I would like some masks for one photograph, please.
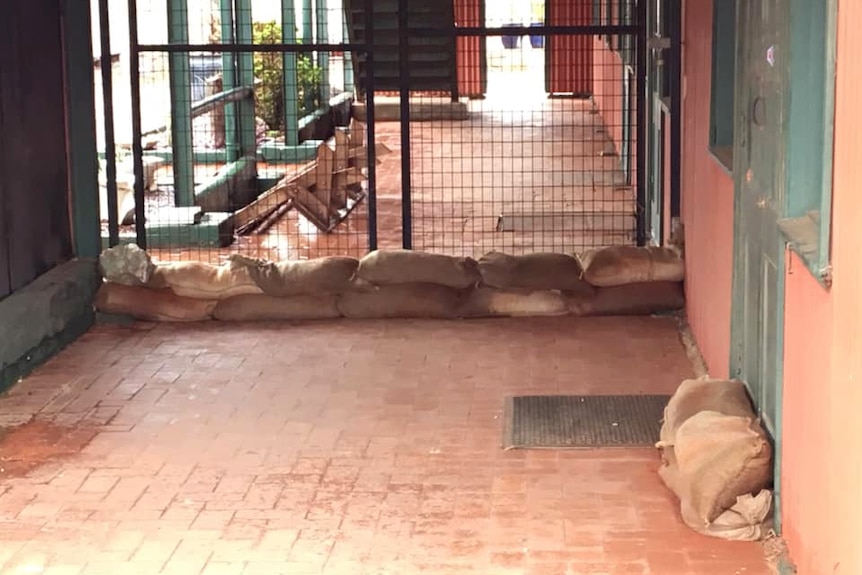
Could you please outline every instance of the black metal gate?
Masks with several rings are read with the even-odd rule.
[[[433,0],[311,0],[274,2],[264,14],[248,0],[165,0],[157,10],[144,9],[141,0],[128,0],[129,42],[127,69],[107,52],[102,54],[105,192],[103,241],[107,245],[133,240],[161,258],[215,261],[235,252],[274,260],[361,254],[377,248],[404,248],[474,256],[493,250],[517,253],[548,251],[573,252],[596,246],[643,243],[647,240],[647,159],[646,89],[646,3],[651,0],[544,0],[523,14],[506,14],[483,0],[454,0],[443,7]],[[115,108],[117,90],[128,86],[129,137],[116,136],[124,114]],[[108,2],[101,0],[102,46],[110,46]]]

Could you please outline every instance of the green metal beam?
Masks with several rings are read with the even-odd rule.
[[[172,121],[171,125],[175,204],[180,207],[194,206],[194,186],[193,139],[191,109],[192,102],[189,54],[185,52],[170,53],[169,62],[169,71],[171,114]],[[188,16],[188,0],[168,0],[167,5],[168,15],[168,43],[189,44]]]
[[[356,89],[354,82],[353,54],[351,53],[343,52],[344,82],[344,87],[345,91],[355,93]],[[343,42],[347,43],[351,42],[350,38],[348,16],[345,8],[344,8],[341,15],[343,22]]]
[[[233,103],[224,107],[225,135],[225,145],[227,161],[234,161],[240,157],[236,124],[236,107]],[[233,0],[220,0],[221,43],[234,43],[234,24]],[[222,55],[223,79],[223,90],[228,91],[236,87],[236,77],[235,54],[226,52]]]
[[[283,57],[283,84],[284,106],[285,145],[296,146],[299,142],[298,107],[298,90],[296,53],[286,52]],[[282,43],[287,44],[296,44],[296,17],[294,0],[281,0],[282,12]]]
[[[100,232],[100,210],[95,111],[95,96],[92,49],[90,8],[88,0],[67,0],[67,5],[63,13],[64,44],[66,83],[67,122],[69,138],[69,180],[74,244],[76,256],[82,258],[98,256],[101,251]]]
[[[302,0],[302,42],[306,45],[314,42],[313,34],[314,29],[313,26],[313,0]]]
[[[239,147],[241,156],[254,155],[256,150],[256,123],[254,99],[238,102],[239,128]],[[236,11],[235,15],[237,43],[246,44],[253,44],[252,0],[235,0]],[[237,80],[240,86],[254,86],[253,53],[245,52],[237,55]]]
[[[329,43],[328,18],[328,4],[327,0],[316,0],[317,40],[318,43]],[[321,83],[320,87],[321,93],[321,101],[323,105],[327,104],[330,94],[329,69],[329,55],[328,51],[320,51],[318,54],[318,65],[321,70]]]

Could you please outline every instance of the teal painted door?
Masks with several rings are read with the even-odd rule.
[[[668,28],[669,0],[649,0],[647,13],[648,39],[647,107],[648,129],[646,156],[647,160],[646,197],[648,220],[647,240],[654,245],[662,244],[663,234],[664,171],[665,155],[669,152],[665,145],[666,140],[664,132],[665,116],[670,114],[670,95],[669,71],[666,64],[668,60],[671,43]]]
[[[737,3],[737,40],[736,119],[734,157],[735,189],[735,243],[733,351],[732,374],[747,383],[766,427],[775,435],[780,399],[784,292],[783,288],[784,254],[782,237],[777,224],[784,207],[787,91],[789,62],[789,0],[742,0]]]

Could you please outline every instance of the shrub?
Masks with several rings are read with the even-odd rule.
[[[254,77],[262,83],[255,91],[257,113],[267,124],[271,130],[284,131],[284,83],[283,54],[272,52],[270,53],[255,53],[253,60]],[[314,64],[311,53],[297,54],[296,76],[298,113],[300,117],[310,114],[322,106],[322,96],[321,92],[322,72],[321,68]],[[255,44],[277,44],[281,42],[281,26],[275,22],[256,22],[253,28],[253,40]]]

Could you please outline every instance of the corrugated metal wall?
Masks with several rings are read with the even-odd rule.
[[[485,76],[483,69],[485,57],[483,48],[484,38],[478,37],[462,38],[457,38],[457,64],[458,88],[460,96],[475,97],[483,95],[486,91]],[[456,27],[479,27],[483,25],[483,17],[482,0],[454,0],[455,21]]]
[[[547,89],[550,94],[562,94],[591,95],[593,86],[593,37],[588,35],[580,36],[553,36],[547,39],[548,60]],[[593,7],[591,0],[553,0],[547,4],[548,26],[575,26],[592,24]]]
[[[72,256],[71,226],[69,217],[65,121],[63,51],[59,0],[29,0],[25,2],[12,2],[4,4],[4,16],[0,20],[0,298],[25,285],[41,274]]]

